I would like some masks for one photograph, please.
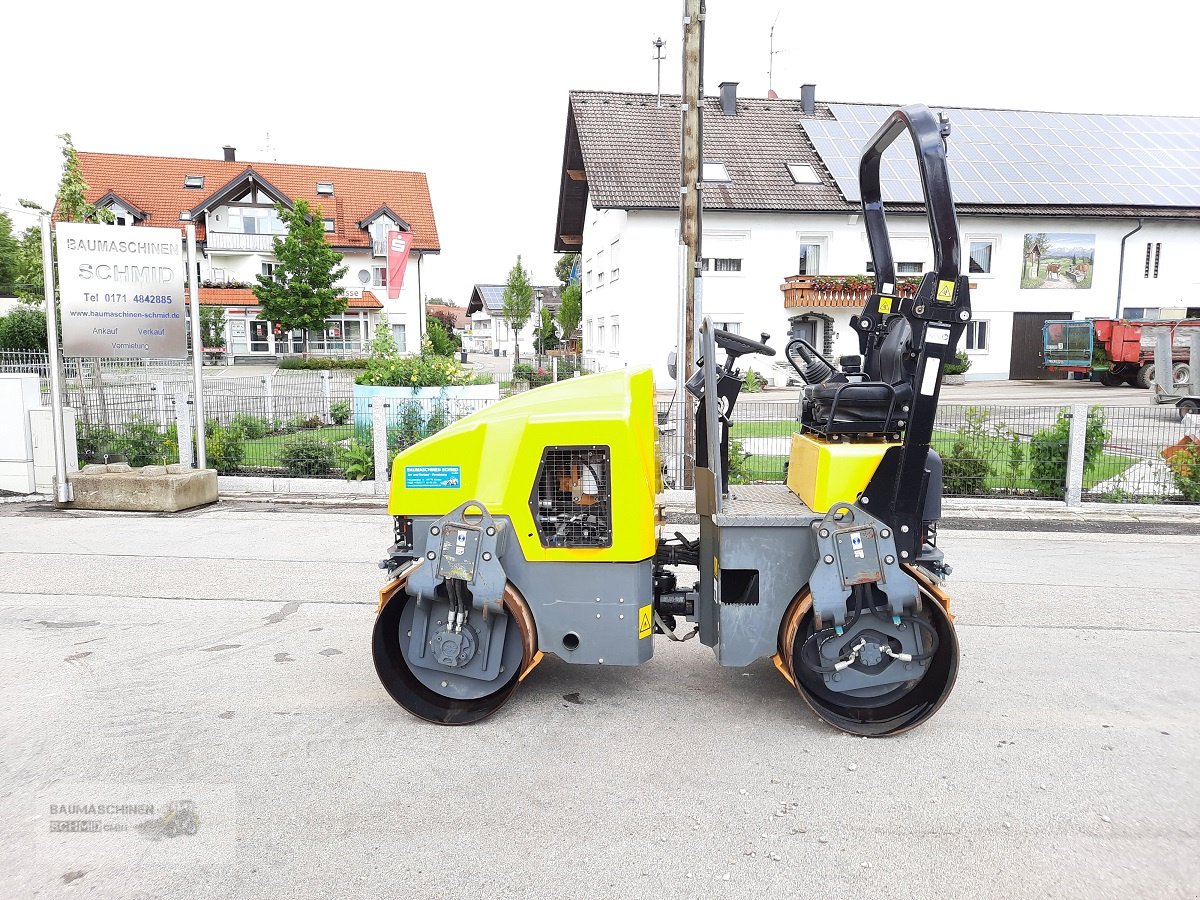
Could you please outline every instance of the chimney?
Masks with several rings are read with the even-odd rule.
[[[236,148],[226,144],[223,148],[224,161],[228,162],[232,162],[236,161]]]
[[[723,82],[719,84],[722,113],[726,116],[736,116],[736,102],[737,98],[736,91],[738,84],[737,82]]]
[[[815,84],[805,84],[801,86],[801,104],[803,115],[815,115]]]

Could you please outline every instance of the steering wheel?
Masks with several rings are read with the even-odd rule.
[[[776,356],[776,350],[764,343],[771,336],[766,333],[762,334],[763,342],[757,342],[735,333],[719,329],[713,329],[715,342],[719,348],[723,349],[732,357],[750,354],[760,354],[766,356]]]

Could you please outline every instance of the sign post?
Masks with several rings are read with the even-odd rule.
[[[203,351],[199,312],[198,285],[196,266],[196,235],[194,222],[189,221],[186,226],[187,262],[192,345],[196,447],[196,468],[201,469],[207,468],[205,424],[206,420],[204,407],[202,365]]]
[[[206,457],[203,432],[202,351],[199,332],[198,295],[195,274],[195,225],[188,223],[188,251],[185,258],[178,228],[127,227],[78,223],[58,223],[55,229],[57,238],[58,274],[64,355],[87,357],[152,358],[187,358],[186,308],[184,298],[185,273],[191,280],[194,394],[196,407],[198,462],[204,467]],[[44,249],[48,297],[52,295],[53,273],[48,249]],[[48,246],[49,223],[46,219],[43,241]],[[58,331],[51,329],[52,346]]]
[[[40,221],[41,227],[44,279],[44,294],[46,310],[47,334],[55,465],[54,498],[56,503],[63,504],[73,500],[71,487],[67,479],[61,384],[61,363],[58,344],[58,333],[55,300],[55,286],[50,215],[43,214]]]

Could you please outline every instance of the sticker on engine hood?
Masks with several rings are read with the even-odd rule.
[[[449,489],[461,487],[461,471],[459,466],[405,466],[404,483],[407,489]]]

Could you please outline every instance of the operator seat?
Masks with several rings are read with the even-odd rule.
[[[913,361],[911,355],[912,328],[905,317],[893,314],[884,324],[885,334],[877,353],[872,355],[866,367],[866,381],[840,383],[828,381],[810,388],[808,410],[811,420],[805,423],[824,434],[837,433],[892,432],[900,429],[899,421],[907,419],[906,407],[911,407],[913,392]]]

